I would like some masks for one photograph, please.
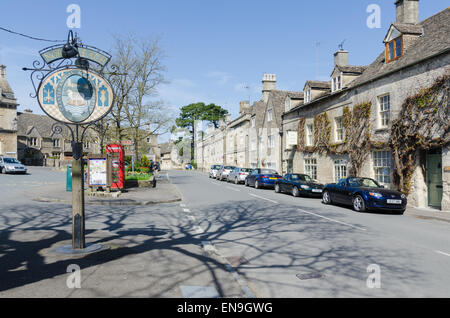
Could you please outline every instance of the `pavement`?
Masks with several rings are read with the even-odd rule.
[[[356,213],[348,207],[323,205],[319,199],[303,198],[216,181],[196,171],[168,171],[168,179],[182,195],[182,201],[164,204],[109,206],[86,205],[86,241],[91,244],[103,244],[110,249],[88,255],[69,256],[55,253],[56,248],[71,244],[71,206],[66,204],[33,201],[33,194],[62,182],[63,174],[35,167],[29,176],[0,176],[0,186],[3,190],[0,199],[0,297],[199,297],[278,298],[307,297],[450,297],[450,224],[440,219],[382,213]],[[73,268],[79,268],[80,288],[70,288]],[[370,281],[375,274],[380,283],[375,289]]]

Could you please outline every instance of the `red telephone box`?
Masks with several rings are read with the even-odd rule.
[[[112,182],[111,189],[123,189],[125,184],[124,158],[124,154],[123,147],[117,144],[106,145],[106,151],[109,156],[111,161],[111,170],[112,174],[111,179]]]

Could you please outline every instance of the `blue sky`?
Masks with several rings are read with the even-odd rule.
[[[166,76],[170,83],[160,87],[160,97],[175,114],[178,108],[193,102],[215,103],[228,109],[234,119],[239,111],[239,101],[250,98],[252,102],[261,98],[261,81],[263,73],[273,73],[277,75],[277,89],[301,91],[307,79],[328,80],[333,67],[333,54],[338,48],[339,43],[345,40],[344,48],[349,51],[349,63],[353,65],[366,65],[372,62],[383,49],[382,41],[391,22],[395,20],[395,0],[324,0],[320,1],[292,0],[269,1],[265,0],[218,1],[212,0],[117,1],[55,0],[31,1],[2,1],[0,16],[0,26],[33,36],[54,39],[66,39],[68,30],[66,9],[69,4],[78,4],[81,8],[81,29],[77,30],[84,43],[109,51],[112,47],[112,38],[114,34],[124,35],[133,33],[140,37],[161,37],[161,44],[167,56],[164,61],[168,70]],[[28,108],[37,113],[42,113],[36,101],[29,97],[32,89],[28,74],[20,69],[25,66],[31,66],[33,61],[38,58],[38,51],[50,44],[23,38],[0,31],[0,63],[7,65],[7,75],[20,103],[19,111]],[[420,0],[420,21],[448,7],[449,0]],[[381,8],[381,29],[369,29],[365,23],[369,15],[365,9],[371,4],[378,4]],[[318,66],[316,67],[316,42],[320,42],[318,49]]]

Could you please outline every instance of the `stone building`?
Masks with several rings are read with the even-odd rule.
[[[0,64],[0,155],[13,157],[17,158],[17,108],[18,104],[13,92],[6,78],[6,66]]]
[[[375,61],[367,66],[348,66],[348,52],[340,49],[335,55],[335,63],[327,89],[309,81],[305,84],[305,103],[291,109],[283,114],[283,131],[285,138],[283,145],[284,172],[306,173],[323,183],[335,182],[349,175],[350,163],[349,154],[344,152],[322,152],[318,150],[314,124],[319,115],[326,114],[330,126],[329,145],[337,148],[346,143],[345,108],[351,110],[364,103],[370,104],[370,115],[368,123],[371,144],[371,148],[361,167],[360,175],[374,178],[387,187],[394,187],[394,167],[393,150],[388,146],[391,135],[392,123],[398,118],[406,99],[433,85],[437,79],[450,73],[450,9],[445,10],[423,21],[418,21],[419,0],[399,0],[395,2],[397,9],[397,21],[390,25],[385,38],[383,50]],[[450,140],[446,140],[448,144],[438,148],[417,150],[415,167],[412,177],[408,201],[411,206],[422,207],[432,206],[450,211]],[[297,145],[287,138],[288,133],[298,135]],[[448,133],[433,138],[448,138]],[[317,150],[299,151],[308,148]],[[448,121],[448,107],[445,114]]]
[[[57,134],[53,132],[52,128],[56,121],[45,115],[34,114],[29,110],[17,113],[18,122],[17,133],[17,147],[18,159],[27,165],[34,165],[61,166],[68,163],[72,160],[72,144],[71,146],[72,137],[70,132],[66,126],[60,125],[63,129],[61,134]],[[100,154],[101,152],[98,135],[94,131],[89,129],[86,133],[84,142],[83,149],[85,155],[92,154]]]
[[[281,173],[282,165],[281,158],[282,122],[281,116],[286,109],[294,108],[303,102],[303,92],[295,92],[276,90],[276,74],[264,74],[262,81],[262,95],[261,100],[254,102],[251,107],[248,101],[240,102],[240,115],[232,121],[228,118],[215,129],[211,124],[204,135],[196,140],[195,147],[196,160],[200,169],[207,170],[213,165],[220,164],[251,168],[261,167],[274,169]]]

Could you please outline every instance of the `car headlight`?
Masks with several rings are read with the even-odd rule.
[[[301,185],[301,188],[305,190],[310,190],[311,189],[310,186],[305,185]]]
[[[369,195],[374,197],[377,198],[381,198],[383,195],[379,193],[374,193],[370,192]]]
[[[406,199],[406,195],[404,194],[402,194],[401,197],[402,199]]]

